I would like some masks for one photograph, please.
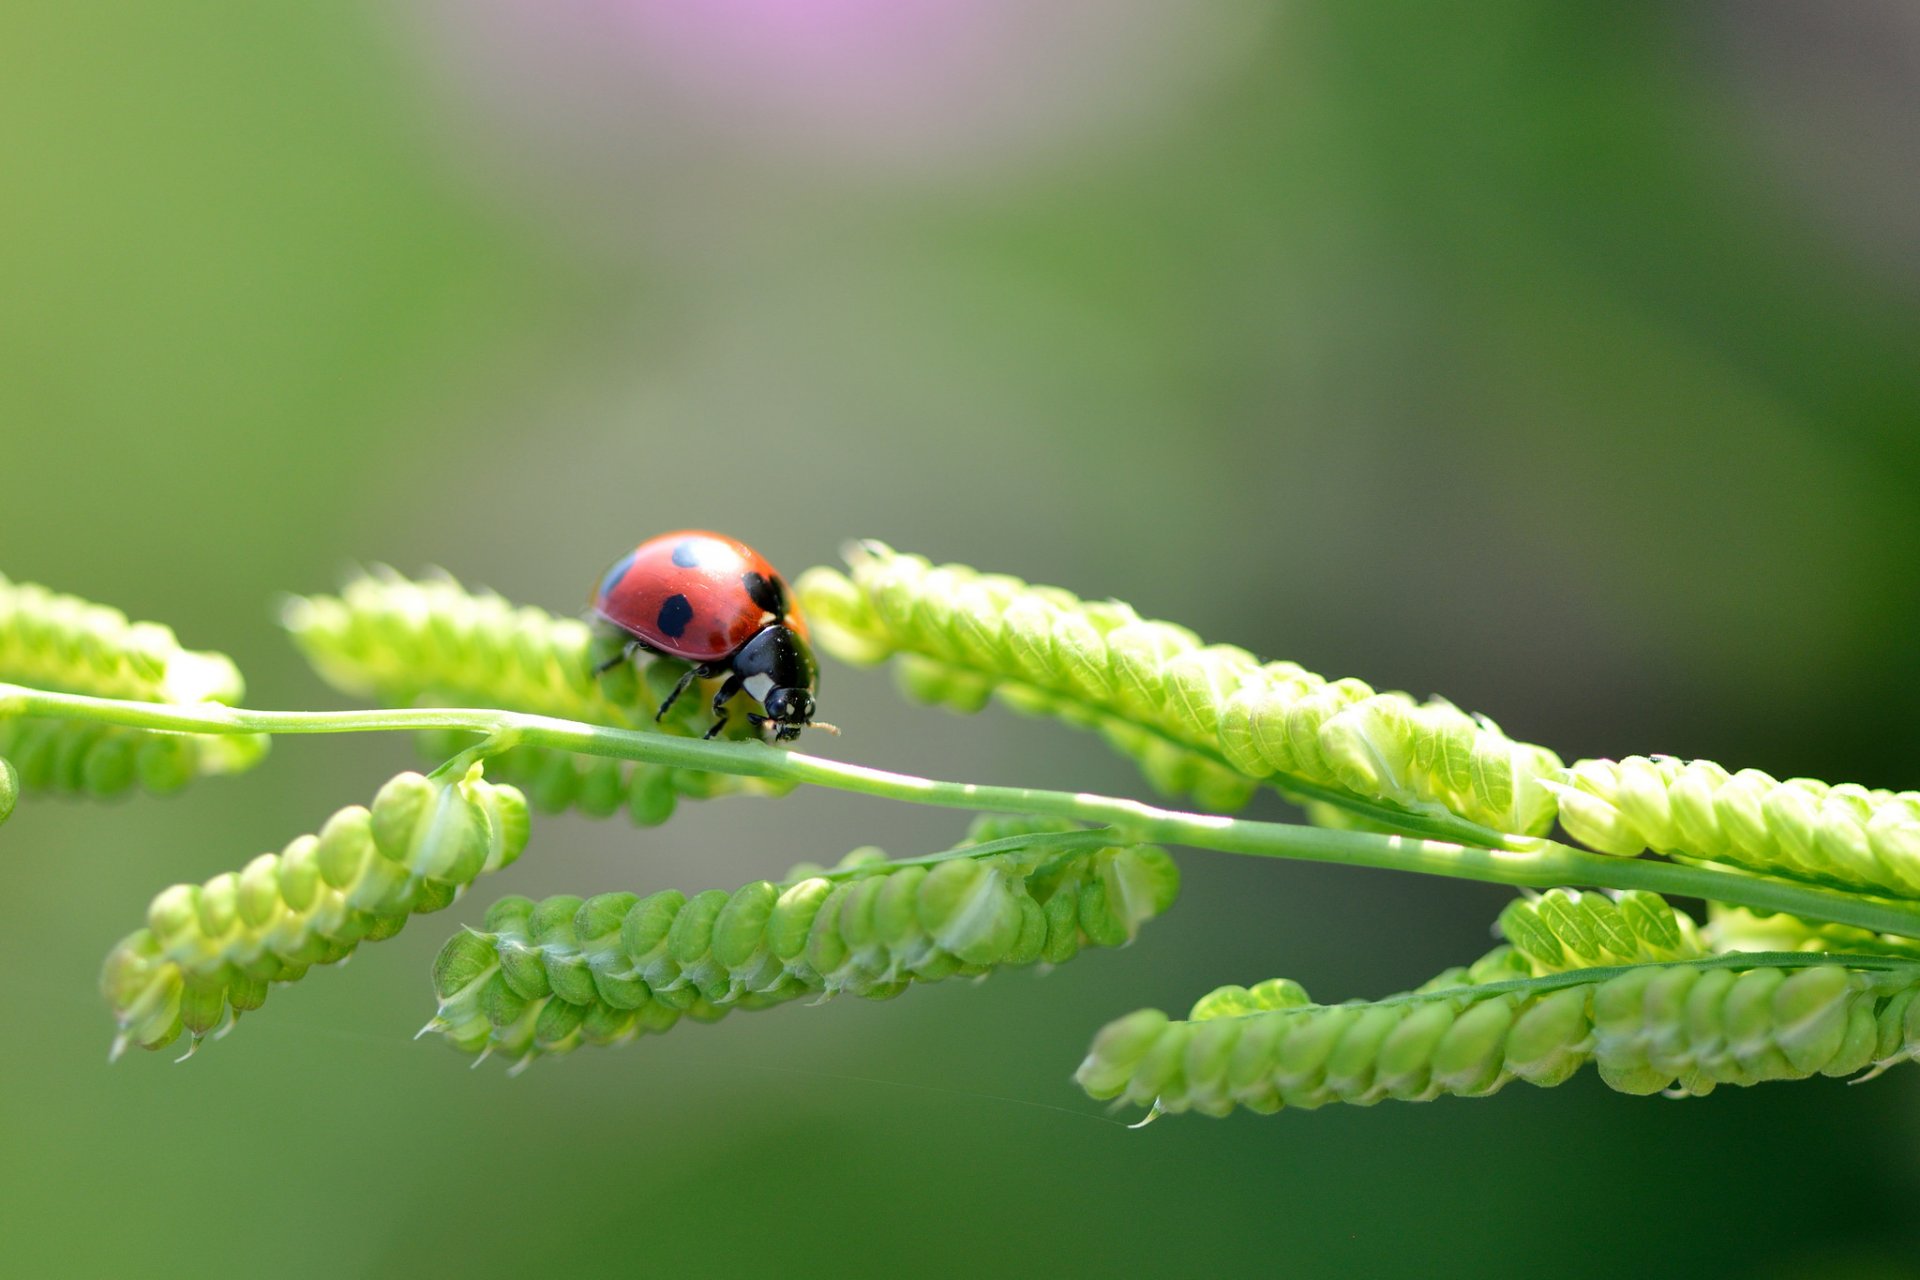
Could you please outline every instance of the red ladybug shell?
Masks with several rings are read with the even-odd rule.
[[[782,621],[805,637],[807,628],[792,604],[785,582],[764,557],[740,541],[715,533],[689,530],[663,534],[644,542],[608,570],[593,601],[594,612],[660,653],[694,662],[717,662],[728,658],[768,625]]]

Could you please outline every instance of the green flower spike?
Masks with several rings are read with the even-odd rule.
[[[710,1022],[729,1012],[842,994],[885,1000],[915,984],[986,975],[1000,968],[1063,962],[1085,947],[1123,945],[1178,894],[1178,872],[1163,850],[1150,846],[1094,847],[1099,837],[1044,820],[988,819],[959,852],[910,862],[889,862],[875,849],[856,850],[831,871],[803,864],[784,883],[757,881],[736,891],[613,893],[590,898],[504,899],[489,910],[482,928],[450,939],[434,968],[439,1010],[427,1028],[468,1054],[503,1053],[522,1067],[538,1056],[566,1052],[582,1044],[614,1044],[672,1028],[684,1016]]]
[[[1873,791],[1853,784],[1831,785],[1811,779],[1779,780],[1752,768],[1731,774],[1715,763],[1663,757],[1629,757],[1619,761],[1581,760],[1570,769],[1567,784],[1559,786],[1562,825],[1578,840],[1603,853],[1632,857],[1649,849],[1666,856],[1725,863],[1770,873],[1909,898],[1920,897],[1920,792]]]
[[[237,705],[245,689],[239,671],[226,655],[185,650],[168,627],[152,622],[131,622],[118,610],[0,576],[0,681],[89,696],[186,705],[209,702]],[[194,736],[110,726],[90,721],[0,715],[0,753],[13,759],[21,787],[103,797],[122,794],[137,785],[155,794],[175,791],[197,776],[240,772],[258,762],[268,748],[266,737],[240,735]]]
[[[1494,724],[1436,700],[1425,704],[1348,679],[1330,681],[1288,662],[1262,663],[1244,649],[1206,644],[1184,627],[1142,619],[1125,603],[1084,601],[1067,592],[900,553],[874,541],[849,549],[850,577],[822,567],[802,575],[795,589],[825,648],[851,663],[874,663],[894,655],[902,685],[911,696],[964,712],[977,710],[996,692],[1014,708],[1096,729],[1117,749],[1135,759],[1156,788],[1219,809],[1238,808],[1261,780],[1301,799],[1360,802],[1361,815],[1393,825],[1396,816],[1452,814],[1500,833],[1540,835],[1551,827],[1556,804],[1545,784],[1561,777],[1561,762],[1549,749],[1509,740]]]
[[[1718,903],[1709,903],[1704,938],[1715,953],[1765,951],[1898,956],[1920,959],[1920,940],[1889,934],[1876,934],[1865,929],[1809,920],[1782,913],[1762,913]]]
[[[690,690],[658,725],[653,715],[686,667],[675,660],[655,658],[619,664],[596,677],[595,668],[618,652],[619,638],[597,633],[579,618],[558,617],[531,606],[515,606],[491,592],[472,592],[446,575],[413,580],[382,570],[355,577],[337,597],[295,598],[283,611],[283,623],[320,676],[346,694],[377,697],[388,705],[497,707],[624,728],[654,729],[696,738],[706,731],[706,700]],[[636,824],[654,825],[670,817],[679,799],[734,794],[781,794],[792,784],[519,746],[488,757],[494,777],[520,785],[535,808],[551,813],[573,808],[594,817],[625,810]],[[431,731],[420,734],[420,750],[428,759],[448,759],[472,741],[459,731]],[[745,737],[750,731],[743,717],[735,717],[728,736]]]
[[[1692,920],[1674,909],[1659,895],[1643,891],[1627,891],[1616,895],[1555,888],[1537,897],[1513,901],[1501,912],[1497,928],[1537,975],[1580,969],[1654,961],[1690,959],[1707,954]]]
[[[475,879],[517,859],[529,832],[524,797],[513,787],[486,783],[477,763],[459,780],[437,781],[409,772],[384,785],[370,809],[354,806],[339,810],[316,835],[302,835],[277,854],[262,854],[237,873],[223,874],[201,885],[177,884],[154,898],[146,926],[121,941],[106,958],[101,985],[119,1023],[113,1057],[131,1045],[157,1050],[187,1031],[194,1044],[242,1012],[260,1007],[270,983],[292,983],[314,965],[341,962],[363,941],[378,941],[400,932],[410,915],[444,909]]]
[[[1909,1059],[1920,1049],[1920,965],[1870,971],[1836,965],[1730,967],[1727,961],[1649,964],[1427,990],[1378,1002],[1317,1006],[1292,982],[1223,990],[1203,998],[1185,1022],[1148,1009],[1121,1018],[1100,1031],[1076,1078],[1089,1095],[1174,1113],[1193,1111],[1220,1117],[1242,1106],[1262,1113],[1341,1102],[1370,1105],[1386,1098],[1421,1102],[1441,1095],[1485,1096],[1515,1079],[1555,1086],[1592,1061],[1607,1085],[1622,1092],[1703,1094],[1722,1084],[1746,1086],[1767,1080],[1850,1075]]]

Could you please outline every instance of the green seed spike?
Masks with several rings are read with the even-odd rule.
[[[237,668],[225,654],[185,650],[168,627],[151,622],[130,622],[121,611],[0,576],[0,681],[60,692],[182,705],[210,702],[236,705],[245,687]],[[259,761],[268,749],[266,737],[245,735],[185,736],[111,726],[80,720],[0,716],[0,754],[13,758],[17,787],[111,798],[137,786],[159,795],[177,790],[195,777],[242,772]]]
[[[1225,811],[1245,804],[1258,781],[1320,801],[1350,797],[1380,821],[1402,815],[1454,815],[1501,833],[1542,835],[1552,824],[1556,803],[1546,784],[1561,777],[1561,761],[1549,750],[1508,739],[1490,720],[1469,716],[1441,700],[1420,704],[1402,693],[1379,693],[1357,679],[1330,681],[1288,662],[1262,663],[1243,649],[1206,644],[1184,627],[1140,619],[1126,604],[1082,601],[1068,592],[897,553],[880,543],[864,542],[849,549],[850,576],[819,567],[801,576],[795,589],[824,646],[846,661],[871,664],[895,656],[901,685],[912,697],[963,712],[977,711],[993,692],[1020,710],[1094,729],[1137,762],[1155,787]]]
[[[1809,920],[1782,913],[1761,913],[1720,903],[1709,903],[1704,938],[1714,952],[1773,951],[1847,954],[1879,954],[1920,959],[1920,940],[1889,934],[1876,934],[1864,929]]]
[[[1501,913],[1497,928],[1535,973],[1541,975],[1577,969],[1651,961],[1689,959],[1706,954],[1692,919],[1676,911],[1658,894],[1633,890],[1614,895],[1553,888],[1540,896],[1513,901]]]
[[[684,663],[643,655],[595,675],[595,669],[618,654],[620,638],[594,631],[582,620],[510,603],[492,592],[472,591],[444,574],[413,580],[383,569],[353,577],[338,596],[295,597],[283,610],[282,622],[321,678],[349,695],[377,697],[390,706],[491,706],[618,727],[648,729],[695,737],[705,733],[707,700],[689,690],[657,725],[653,715],[685,669]],[[624,811],[638,825],[657,825],[670,817],[680,799],[739,794],[781,794],[790,783],[608,759],[521,745],[488,757],[491,776],[520,786],[535,809],[550,813],[572,809],[600,818]],[[436,761],[452,757],[473,741],[460,731],[427,731],[418,735],[422,756]],[[748,737],[746,718],[735,716],[727,736]]]
[[[584,1044],[619,1043],[672,1028],[684,1016],[713,1021],[731,1011],[844,994],[884,1000],[912,985],[1067,959],[1087,946],[1126,944],[1140,925],[1168,908],[1178,892],[1178,875],[1164,851],[1150,846],[1098,847],[1099,836],[1053,820],[988,818],[975,823],[966,843],[933,859],[891,864],[874,849],[857,850],[831,870],[804,863],[783,883],[757,881],[732,892],[631,894],[504,900],[487,913],[484,927],[451,938],[434,968],[439,1011],[429,1026],[467,1054],[500,1053],[520,1064]]]
[[[1873,791],[1853,784],[1832,785],[1811,779],[1777,780],[1758,770],[1728,771],[1711,761],[1684,761],[1670,757],[1630,757],[1620,760],[1581,760],[1571,767],[1565,784],[1558,784],[1562,825],[1578,840],[1603,853],[1632,857],[1649,849],[1664,855],[1723,863],[1790,877],[1908,898],[1920,897],[1920,792]]]
[[[1328,1006],[1309,1003],[1294,984],[1222,989],[1202,999],[1186,1022],[1146,1009],[1112,1022],[1097,1035],[1075,1078],[1091,1097],[1153,1107],[1157,1113],[1224,1115],[1240,1107],[1266,1113],[1283,1108],[1491,1094],[1515,1078],[1544,1087],[1559,1084],[1590,1062],[1609,1086],[1621,1092],[1704,1094],[1716,1087],[1822,1075],[1851,1076],[1912,1058],[1920,1049],[1920,965],[1861,968],[1783,958],[1741,969],[1730,959],[1654,963],[1447,987],[1377,1001]]]
[[[194,1042],[264,1000],[268,984],[297,982],[311,965],[343,961],[361,942],[382,940],[399,932],[411,915],[444,908],[476,877],[497,870],[518,858],[527,837],[526,802],[515,788],[485,782],[478,763],[462,778],[435,782],[416,774],[402,774],[383,787],[370,809],[354,806],[338,811],[317,834],[298,837],[277,854],[262,854],[243,868],[197,885],[177,884],[154,898],[146,926],[121,941],[106,957],[101,985],[118,1021],[114,1057],[131,1045],[157,1050],[187,1031]]]

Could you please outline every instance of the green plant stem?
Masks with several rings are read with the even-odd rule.
[[[209,703],[183,706],[104,699],[0,684],[0,715],[64,717],[156,730],[224,734],[327,733],[451,728],[472,731],[484,739],[461,757],[480,756],[516,743],[676,767],[787,780],[912,803],[970,810],[1044,815],[1115,827],[1130,841],[1166,843],[1233,853],[1422,873],[1526,887],[1581,885],[1701,898],[1920,938],[1920,903],[1900,902],[1727,869],[1601,855],[1542,840],[1504,848],[1179,812],[1128,799],[1069,792],[939,781],[822,759],[753,742],[708,741],[498,710],[425,708],[315,712],[258,711]]]
[[[1679,960],[1643,961],[1627,964],[1566,970],[1550,974],[1414,992],[1364,1002],[1371,1007],[1383,1007],[1462,998],[1480,999],[1500,994],[1539,995],[1574,987],[1599,984],[1642,968],[1715,970],[1798,969],[1817,967],[1840,967],[1860,971],[1904,973],[1920,970],[1920,960],[1882,955],[1770,951],[1766,952],[1737,952]],[[1308,1006],[1289,1006],[1208,1017],[1206,1021],[1254,1018],[1304,1007],[1321,1008],[1331,1007],[1316,1004]]]

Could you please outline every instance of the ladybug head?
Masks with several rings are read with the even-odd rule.
[[[764,704],[768,713],[761,727],[764,734],[774,741],[791,741],[797,738],[802,728],[812,727],[815,702],[810,691],[804,688],[775,688],[768,693]]]

